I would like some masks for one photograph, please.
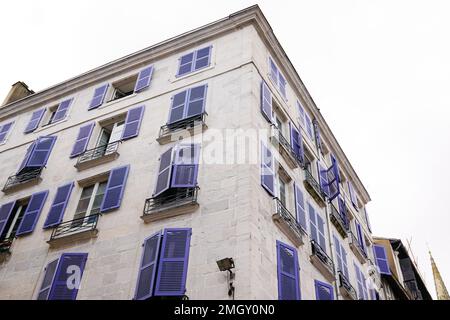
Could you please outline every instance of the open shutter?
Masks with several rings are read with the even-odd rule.
[[[348,187],[350,195],[350,198],[353,206],[357,211],[358,209],[357,200],[356,195],[352,184],[349,180],[348,183]]]
[[[186,103],[186,99],[188,91],[186,90],[176,94],[172,97],[170,113],[169,114],[168,124],[171,124],[181,120],[184,118],[184,111]]]
[[[53,123],[63,120],[66,116],[69,108],[73,100],[72,98],[61,102],[58,107],[52,120],[52,124]]]
[[[36,140],[29,146],[24,157],[24,158],[21,163],[17,172],[18,175],[26,166],[28,162],[30,156],[33,151],[34,148],[36,144],[37,140]]]
[[[79,155],[85,152],[87,148],[95,123],[90,123],[81,127],[80,127],[78,135],[75,143],[71,152],[70,157],[74,157]]]
[[[56,272],[49,295],[49,300],[76,300],[76,298],[81,281],[88,254],[86,253],[64,253],[60,258]]]
[[[140,265],[136,289],[135,292],[135,300],[144,300],[149,298],[153,295],[153,291],[155,283],[155,279],[159,254],[160,245],[162,234],[159,232],[144,240],[143,249]]]
[[[42,118],[46,110],[47,109],[43,108],[33,112],[31,118],[26,127],[24,133],[28,133],[32,132],[37,129]]]
[[[88,110],[90,110],[99,107],[103,102],[106,95],[109,84],[105,84],[101,86],[100,86],[95,89],[94,94],[89,106]]]
[[[119,167],[111,170],[103,199],[101,206],[100,212],[104,213],[110,210],[115,209],[120,207],[126,183],[130,166],[126,164],[126,166]]]
[[[328,197],[330,196],[330,194],[328,184],[327,170],[323,167],[321,163],[318,160],[317,164],[319,175],[320,186],[323,193]]]
[[[0,237],[2,237],[3,233],[4,233],[7,222],[10,217],[16,203],[16,201],[12,201],[1,206],[0,209]]]
[[[368,228],[369,231],[372,232],[371,226],[368,213],[366,207],[363,208],[363,209],[366,222],[366,224]]]
[[[297,221],[306,233],[307,228],[306,217],[306,213],[304,200],[304,196],[302,192],[298,186],[297,186],[294,181],[294,189],[295,201],[296,215]]]
[[[7,123],[1,126],[0,127],[0,143],[3,143],[6,139],[10,130],[11,130],[12,126],[15,123],[13,122],[9,122],[11,123]]]
[[[337,161],[333,155],[331,155],[331,161],[332,163],[330,167],[327,171],[327,183],[329,194],[330,201],[331,201],[337,197],[340,193],[340,183],[339,170],[339,166]]]
[[[333,288],[330,284],[315,280],[315,284],[316,300],[334,300],[334,295]]]
[[[25,167],[32,168],[41,168],[45,166],[49,157],[53,147],[56,141],[56,136],[47,136],[43,137],[39,137],[36,142],[26,163]]]
[[[312,122],[310,117],[305,111],[305,120],[306,130],[309,137],[312,141],[314,138],[313,130],[312,126]]]
[[[56,226],[62,221],[65,210],[67,206],[70,195],[73,188],[74,184],[73,182],[61,186],[58,188],[54,199],[44,225],[44,229]]]
[[[318,245],[319,243],[317,233],[317,227],[316,216],[315,211],[311,204],[308,201],[308,208],[310,227],[310,236]]]
[[[347,215],[347,210],[344,199],[342,196],[339,196],[338,199],[339,213],[341,217],[345,223],[345,226],[348,230],[348,223],[349,223]]]
[[[171,175],[172,167],[173,152],[173,148],[170,148],[164,152],[160,157],[160,164],[156,183],[155,190],[153,194],[153,198],[157,196],[170,188]]]
[[[189,145],[178,145],[174,150],[175,157],[174,158],[173,172],[172,175],[171,187],[175,188],[180,187],[195,187],[197,184],[198,167],[200,151],[200,144],[191,144]]]
[[[349,279],[349,274],[347,260],[347,253],[342,245],[341,246],[341,255],[343,267],[344,270],[343,271],[345,276]]]
[[[59,260],[60,259],[56,259],[49,263],[48,264],[45,269],[45,273],[37,299],[38,300],[47,300],[49,296],[49,294],[54,278],[57,268]]]
[[[300,163],[302,165],[305,163],[304,158],[304,154],[302,138],[300,133],[299,132],[292,123],[289,123],[290,129],[290,133],[291,139],[290,137],[291,142],[291,146],[297,158],[297,159]]]
[[[318,123],[318,122],[315,118],[313,121],[313,125],[314,129],[315,139],[316,145],[319,150],[322,150],[321,140],[320,133],[320,129]]]
[[[273,196],[275,195],[275,181],[274,158],[271,151],[262,143],[261,146],[261,183],[264,188]]]
[[[384,247],[380,245],[374,245],[373,248],[377,266],[378,266],[380,274],[391,275],[388,262],[387,257],[386,251]]]
[[[299,122],[302,127],[305,128],[305,112],[303,107],[301,103],[297,99],[296,104],[299,115]]]
[[[266,83],[262,80],[261,87],[261,111],[264,117],[271,123],[273,122],[272,119],[272,94],[269,88]]]
[[[138,135],[145,107],[144,105],[131,109],[127,112],[127,114],[125,122],[125,126],[122,132],[122,140],[124,140],[132,138],[137,136]]]
[[[153,65],[152,65],[142,69],[139,73],[138,78],[135,85],[134,92],[139,92],[146,88],[150,86],[153,70]]]
[[[366,251],[364,237],[362,229],[360,224],[355,220],[356,229],[357,233],[358,241],[360,245],[360,246],[365,253]]]
[[[33,231],[38,220],[48,195],[48,190],[40,192],[34,193],[31,197],[27,207],[16,233],[16,236],[18,236],[30,233]]]
[[[317,211],[316,213],[318,237],[318,242],[323,251],[327,252],[326,248],[325,233],[324,227],[325,225],[324,221]]]
[[[187,274],[190,242],[192,232],[190,228],[186,228],[182,229],[165,229],[162,244],[155,290],[155,296],[184,296],[186,289],[185,287]]]
[[[279,300],[300,300],[299,275],[298,258],[296,249],[281,242],[277,240],[277,262],[278,284],[278,294]]]
[[[187,104],[183,118],[189,118],[203,113],[205,108],[206,97],[207,89],[207,85],[203,85],[189,89],[189,96]]]

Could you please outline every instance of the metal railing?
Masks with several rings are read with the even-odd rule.
[[[188,204],[197,204],[197,200],[199,187],[195,187],[191,188],[180,188],[173,193],[168,195],[162,194],[158,196],[146,199],[143,214],[144,216],[170,208]]]
[[[305,176],[305,180],[324,201],[325,197],[325,194],[323,193],[319,183],[317,181],[313,176],[311,172],[307,169],[304,170]]]
[[[291,145],[287,139],[284,136],[281,131],[276,125],[272,124],[272,129],[274,133],[274,135],[277,139],[280,145],[294,158],[301,168],[305,167],[304,161],[295,153]]]
[[[3,191],[5,191],[21,184],[31,181],[40,177],[43,168],[41,167],[39,168],[33,169],[8,177],[8,178],[3,188]]]
[[[421,300],[422,297],[418,288],[416,280],[412,279],[410,280],[404,281],[404,285],[406,290],[410,295],[413,300]]]
[[[77,165],[81,164],[81,163],[93,160],[98,159],[106,155],[111,154],[116,152],[121,141],[117,141],[104,145],[103,145],[86,151],[79,156],[77,161]]]
[[[343,287],[347,292],[350,297],[354,300],[358,299],[357,298],[357,294],[356,291],[350,283],[350,282],[344,274],[340,271],[338,271],[339,281],[339,287]]]
[[[169,124],[160,127],[159,137],[165,136],[173,132],[180,130],[184,130],[191,129],[198,125],[204,125],[206,122],[206,118],[208,114],[204,111],[203,113]]]
[[[0,240],[0,254],[5,253],[10,253],[10,249],[12,244],[14,240],[14,236],[11,236],[11,237]]]
[[[56,239],[66,236],[76,234],[81,232],[95,230],[97,226],[98,218],[100,214],[91,214],[91,215],[69,221],[63,222],[56,226],[53,230],[49,241]]]
[[[297,221],[295,217],[292,214],[282,203],[278,198],[274,198],[274,199],[276,203],[276,214],[278,214],[300,238],[302,235],[306,235],[306,231],[303,228]]]
[[[349,231],[348,233],[350,240],[350,244],[351,244],[356,247],[362,256],[366,259],[368,258],[367,254],[363,248],[362,247],[359,241],[355,235],[354,236],[353,232]]]
[[[334,265],[332,260],[321,247],[315,240],[311,240],[311,242],[312,254],[318,258],[326,267],[330,272],[334,274]]]
[[[346,220],[332,203],[330,203],[331,211],[330,217],[332,222],[335,224],[337,224],[341,226],[343,232],[347,233],[349,230],[349,225],[347,219]]]

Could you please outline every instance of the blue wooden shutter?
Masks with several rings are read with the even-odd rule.
[[[310,203],[308,201],[308,209],[310,225],[310,237],[318,244],[319,244],[318,239],[317,232],[318,234],[317,229],[316,214],[314,209]]]
[[[349,274],[347,260],[347,253],[341,244],[341,255],[343,266],[343,271],[345,276],[349,279]]]
[[[334,295],[333,288],[330,284],[315,280],[315,284],[316,300],[334,300]]]
[[[155,234],[144,240],[143,249],[140,265],[137,283],[135,293],[135,300],[144,300],[149,298],[153,296],[153,291],[155,284],[155,280],[160,247],[161,238],[162,236],[161,231]]]
[[[327,252],[326,247],[325,232],[324,225],[325,225],[324,221],[317,211],[316,213],[318,237],[318,242],[323,251]]]
[[[159,263],[155,291],[155,296],[184,296],[186,289],[186,281],[188,265],[190,242],[192,231],[190,228],[178,229],[165,229],[161,249],[161,253]]]
[[[303,107],[301,103],[297,99],[296,104],[299,115],[299,122],[302,127],[305,128],[306,123],[305,122],[305,112]]]
[[[54,279],[49,294],[49,300],[76,300],[76,298],[80,284],[81,279],[88,255],[87,253],[64,253],[60,258]],[[70,280],[77,279],[74,281]],[[79,275],[79,278],[76,276]]]
[[[109,84],[105,84],[101,86],[100,86],[95,89],[94,94],[89,106],[88,110],[90,110],[99,107],[103,102],[106,95]]]
[[[3,143],[6,139],[10,130],[11,130],[12,126],[15,123],[13,122],[9,122],[11,123],[7,123],[1,126],[0,127],[0,143]]]
[[[317,161],[317,165],[318,169],[320,186],[324,194],[329,197],[330,195],[328,184],[327,170],[325,169],[319,161]]]
[[[305,232],[307,231],[306,212],[305,208],[304,197],[302,192],[298,186],[297,186],[294,181],[294,188],[296,215],[297,221],[301,227],[302,227]]]
[[[69,108],[73,100],[72,98],[70,99],[68,99],[61,102],[58,107],[52,120],[52,124],[53,123],[63,120],[66,116]]]
[[[46,300],[48,299],[51,288],[54,278],[58,265],[59,259],[56,259],[46,265],[44,277],[41,285],[37,299],[38,300]]]
[[[179,60],[179,66],[176,77],[189,73],[193,71],[193,67],[194,57],[195,52],[192,52],[182,56]]]
[[[368,213],[366,207],[364,207],[363,210],[364,210],[364,214],[366,222],[366,224],[368,228],[369,231],[372,232],[371,226]]]
[[[158,174],[154,192],[153,194],[154,198],[170,188],[171,177],[173,157],[173,148],[170,148],[161,155],[159,160],[160,162]]]
[[[184,118],[184,113],[186,102],[186,100],[188,93],[187,89],[174,95],[171,100],[171,107],[169,115],[168,124],[171,124],[181,120]]]
[[[299,275],[298,258],[296,249],[277,240],[277,263],[278,285],[278,294],[279,300],[300,300]]]
[[[39,192],[33,194],[30,199],[28,205],[15,235],[18,236],[30,233],[33,231],[38,220],[48,195],[48,190]]]
[[[184,119],[199,115],[203,113],[205,109],[206,97],[207,89],[207,85],[200,85],[202,86],[195,87],[188,90],[189,94],[188,93],[188,98],[186,103],[183,117]]]
[[[344,199],[342,196],[339,196],[338,199],[339,213],[341,217],[345,223],[345,227],[348,229],[349,225],[348,227],[349,221],[347,215],[347,210]]]
[[[8,221],[15,206],[16,202],[17,201],[12,201],[1,206],[0,209],[0,236],[1,238],[5,230],[6,225]]]
[[[314,138],[313,130],[312,126],[312,122],[311,119],[307,113],[305,111],[305,115],[306,129],[307,133],[310,139],[313,140]]]
[[[124,140],[132,138],[137,136],[138,135],[142,120],[145,107],[144,105],[131,109],[127,112],[127,114],[125,122],[125,126],[122,133],[122,139]]]
[[[195,60],[194,69],[195,71],[209,66],[210,64],[211,50],[211,46],[197,50],[195,53]]]
[[[316,145],[319,150],[322,150],[321,142],[320,131],[319,125],[317,120],[315,118],[313,121],[314,132],[315,134],[315,139]]]
[[[295,127],[292,123],[289,123],[290,128],[291,144],[292,149],[293,149],[298,161],[303,165],[305,163],[304,158],[304,154],[302,138],[300,133]]]
[[[44,229],[56,226],[61,222],[71,194],[74,184],[73,182],[61,186],[58,188],[52,204],[44,225]]]
[[[71,152],[70,157],[74,157],[79,155],[85,152],[87,148],[95,123],[93,122],[88,124],[81,127],[80,126],[79,132],[74,145]]]
[[[269,88],[266,83],[262,80],[261,87],[261,111],[264,117],[271,123],[273,122],[272,119],[272,93],[271,93]]]
[[[33,151],[34,147],[35,147],[36,143],[38,140],[36,140],[29,146],[24,157],[24,158],[21,163],[18,169],[17,174],[19,174],[26,166],[28,162],[30,156]]]
[[[115,209],[120,207],[126,183],[130,166],[126,164],[126,166],[119,167],[111,170],[103,199],[101,206],[100,212],[104,213],[110,210]]]
[[[33,147],[25,165],[25,167],[30,168],[40,168],[44,167],[47,163],[49,157],[53,147],[56,141],[56,136],[46,136],[44,137],[39,137]]]
[[[337,266],[337,270],[343,272],[342,257],[341,248],[340,243],[338,239],[335,235],[333,235],[333,239],[335,248],[336,258]]]
[[[261,146],[261,183],[264,188],[273,196],[275,195],[275,180],[274,159],[271,151],[262,143]]]
[[[148,88],[150,85],[151,80],[153,71],[153,65],[152,65],[145,68],[140,71],[135,85],[134,92],[139,92],[146,88]]]
[[[47,109],[43,108],[33,112],[31,118],[26,127],[24,133],[28,133],[32,132],[37,129],[42,118],[46,110]]]
[[[373,248],[377,266],[378,266],[380,274],[391,275],[391,274],[387,258],[387,256],[385,248],[381,245],[374,245]]]
[[[353,206],[357,211],[358,209],[357,200],[356,195],[352,184],[349,180],[348,183],[348,187],[350,195],[350,198]]]
[[[364,237],[362,229],[360,224],[355,220],[356,229],[357,233],[358,241],[363,251],[366,252]]]
[[[174,153],[175,153],[172,176],[171,187],[175,188],[180,187],[195,187],[197,183],[198,168],[200,151],[200,144],[190,144],[188,145],[179,145],[175,148]]]
[[[339,166],[337,161],[333,155],[331,155],[331,163],[332,163],[330,167],[327,171],[327,182],[329,194],[330,201],[331,201],[337,197],[340,193],[340,181],[339,170]]]

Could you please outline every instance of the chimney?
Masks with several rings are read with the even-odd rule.
[[[19,81],[13,84],[2,105],[6,105],[10,103],[18,100],[35,93],[33,90],[29,89],[27,85],[23,82]]]

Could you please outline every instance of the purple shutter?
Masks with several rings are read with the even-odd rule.
[[[311,119],[307,113],[305,111],[305,115],[306,129],[307,133],[310,139],[313,140],[314,138],[313,130],[312,125]]]
[[[143,249],[140,265],[136,289],[135,292],[135,300],[144,300],[149,298],[153,296],[153,290],[155,285],[155,281],[158,259],[162,234],[159,232],[155,234],[144,240]]]
[[[270,71],[270,76],[273,81],[278,85],[278,74],[279,72],[277,67],[272,59],[272,58],[269,57]]]
[[[119,167],[111,170],[103,199],[101,206],[100,212],[104,213],[110,210],[115,209],[120,207],[123,196],[126,183],[130,167],[129,164],[125,166]]]
[[[194,56],[195,52],[192,52],[182,56],[179,60],[179,67],[177,73],[177,77],[184,75],[193,71]]]
[[[334,295],[333,288],[330,284],[315,280],[315,284],[316,300],[334,300]]]
[[[291,146],[296,156],[298,162],[303,166],[304,162],[305,164],[304,158],[304,154],[302,138],[300,133],[295,127],[292,123],[289,123],[291,140]]]
[[[286,84],[287,84],[286,80],[280,71],[279,70],[278,77],[278,87],[280,92],[282,96],[282,97],[286,99]]]
[[[69,108],[73,100],[73,98],[72,98],[70,99],[69,99],[62,101],[59,105],[51,122],[54,123],[63,120],[66,116]]]
[[[358,241],[361,248],[365,253],[366,251],[364,237],[362,229],[360,224],[355,220],[356,229],[357,233]]]
[[[49,294],[49,300],[76,300],[77,295],[88,254],[86,253],[64,253],[60,258],[56,272]]]
[[[380,245],[374,245],[373,248],[377,266],[378,266],[379,272],[380,274],[391,275],[388,262],[387,257],[386,251],[384,247]]]
[[[171,100],[171,107],[169,115],[168,124],[171,124],[179,121],[183,119],[184,117],[185,107],[186,103],[186,99],[188,95],[188,91],[186,90],[185,90],[174,95]]]
[[[303,107],[301,103],[297,99],[296,104],[299,115],[299,122],[302,127],[305,128],[305,112]]]
[[[264,188],[268,191],[270,195],[275,196],[275,180],[274,159],[272,153],[262,142],[261,147],[261,183]]]
[[[159,195],[170,188],[171,176],[172,167],[173,159],[173,148],[170,148],[164,152],[160,157],[159,161],[160,161],[159,169],[156,183],[155,190],[153,194],[153,198]]]
[[[324,228],[325,224],[324,221],[317,211],[316,213],[317,228],[318,234],[318,242],[323,251],[327,252],[326,247],[325,232]]]
[[[26,163],[25,167],[32,168],[40,168],[44,167],[47,163],[49,157],[53,147],[56,141],[56,136],[47,136],[43,137],[39,137],[36,142],[30,154]]]
[[[328,184],[327,171],[318,160],[317,164],[319,175],[319,180],[322,191],[328,198],[330,195]]]
[[[150,85],[151,80],[153,72],[153,65],[152,65],[145,68],[140,71],[135,85],[134,92],[139,92],[149,87]]]
[[[272,117],[272,94],[269,88],[266,83],[262,80],[261,87],[261,111],[264,117],[271,123],[273,122]]]
[[[185,287],[187,274],[190,242],[192,231],[189,227],[182,229],[165,229],[162,244],[155,289],[155,296],[184,296],[186,289]]]
[[[48,190],[40,192],[34,193],[31,197],[25,212],[15,235],[18,236],[30,233],[33,231],[38,220],[48,195]]]
[[[342,196],[339,196],[338,199],[339,213],[341,217],[345,223],[345,227],[348,229],[349,226],[348,225],[349,223],[347,215],[347,210],[344,199]]]
[[[279,300],[300,300],[299,273],[297,250],[294,248],[279,241],[277,241],[277,263],[278,285],[278,294]]]
[[[348,280],[349,278],[348,266],[347,261],[347,253],[343,247],[342,245],[341,248],[341,255],[344,270],[343,271],[345,276],[346,276]]]
[[[331,155],[331,163],[332,163],[326,174],[327,176],[327,183],[329,194],[330,201],[334,200],[340,193],[340,181],[339,170],[339,166],[337,161],[333,155]]]
[[[29,146],[24,157],[24,158],[21,163],[17,172],[18,175],[26,166],[28,162],[30,156],[33,151],[34,147],[35,147],[36,143],[38,140],[36,140]]]
[[[208,85],[201,85],[188,90],[188,98],[186,103],[183,117],[184,119],[199,115],[203,113],[205,109],[206,96],[207,90]]]
[[[335,235],[333,235],[333,239],[335,248],[336,256],[337,267],[337,271],[339,271],[343,272],[343,268],[342,257],[341,247],[340,243],[338,239]]]
[[[178,145],[174,150],[174,161],[172,177],[171,183],[171,187],[175,188],[182,187],[195,187],[197,183],[198,168],[200,152],[200,144],[190,144],[188,145]]]
[[[52,204],[49,212],[43,227],[45,229],[56,226],[62,221],[64,213],[68,203],[74,184],[73,182],[61,186],[58,188]]]
[[[95,89],[94,94],[89,106],[88,110],[90,110],[98,107],[103,104],[104,99],[106,95],[109,85],[110,84],[103,84],[105,85],[100,86]]]
[[[59,259],[56,259],[46,265],[44,277],[41,285],[37,299],[38,300],[47,300],[49,295],[49,294],[54,278],[58,265]]]
[[[316,215],[316,214],[314,209],[310,203],[308,201],[308,210],[310,225],[310,237],[319,245],[317,233],[318,234],[317,228]]]
[[[0,209],[0,237],[2,237],[5,230],[5,228],[10,217],[15,206],[16,202],[17,201],[12,201],[1,206]]]
[[[43,108],[33,112],[31,118],[26,127],[24,133],[28,133],[32,132],[37,129],[42,118],[46,110],[47,109]]]
[[[74,145],[71,152],[70,156],[71,158],[79,155],[85,152],[87,148],[95,123],[93,122],[88,124],[81,127],[80,128]]]
[[[369,231],[372,232],[371,226],[368,213],[366,207],[364,207],[363,210],[364,210],[364,214],[366,222],[366,224],[368,228]]]
[[[314,132],[315,134],[315,139],[316,145],[319,150],[322,150],[321,139],[320,134],[320,130],[318,122],[315,118],[313,121]]]
[[[298,186],[297,186],[294,181],[294,191],[295,201],[296,215],[296,219],[298,223],[303,229],[306,233],[307,228],[306,217],[306,213],[304,200],[304,196],[302,192]]]
[[[124,140],[132,138],[137,136],[138,135],[142,120],[145,107],[144,105],[138,107],[130,109],[127,113],[125,124],[122,134],[122,140]]]
[[[195,53],[195,58],[194,71],[207,67],[210,65],[211,55],[211,46],[197,50]]]
[[[356,195],[352,184],[349,180],[348,183],[348,187],[350,195],[350,198],[353,206],[357,211],[358,209],[357,200]]]
[[[7,138],[8,134],[11,129],[14,122],[9,122],[11,123],[7,123],[1,126],[0,127],[0,143],[1,143],[5,142],[6,138]]]

